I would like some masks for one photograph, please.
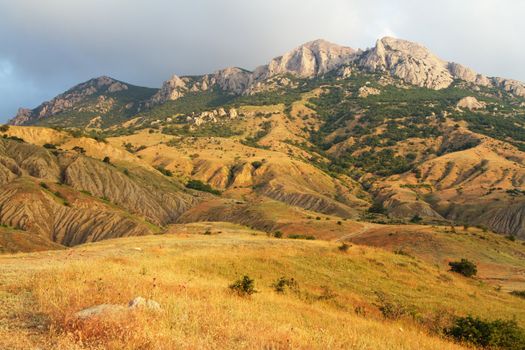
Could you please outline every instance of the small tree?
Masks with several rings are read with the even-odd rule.
[[[111,164],[110,158],[107,156],[106,155],[103,159],[103,162],[107,164]]]
[[[281,277],[273,283],[272,286],[277,293],[284,293],[286,288],[288,288],[291,290],[298,290],[298,283],[296,282],[294,278],[289,278]]]
[[[338,247],[339,251],[343,252],[347,252],[351,246],[350,245],[346,243],[343,243]]]
[[[44,148],[49,149],[57,149],[56,145],[49,143],[47,143],[43,145]]]
[[[471,277],[477,274],[477,268],[476,264],[466,259],[462,258],[461,261],[449,262],[450,270],[454,272],[459,273],[467,277]]]
[[[417,214],[413,216],[410,221],[412,223],[418,223],[422,221],[423,219]]]
[[[262,161],[254,161],[250,164],[252,165],[254,169],[258,169],[259,168],[263,165]]]
[[[476,317],[469,316],[465,317],[459,317],[454,320],[454,324],[449,328],[445,330],[445,334],[454,338],[457,340],[471,343],[478,347],[494,349],[516,350],[525,349],[525,331],[519,327],[515,320],[503,320],[499,319],[492,321],[484,320]]]
[[[245,275],[240,279],[236,280],[236,281],[229,285],[229,288],[240,296],[249,296],[257,292],[254,285],[254,280],[249,277],[250,276]]]
[[[377,201],[372,204],[372,205],[368,210],[368,212],[372,213],[381,214],[386,214],[387,212],[386,208],[384,207],[382,202]]]

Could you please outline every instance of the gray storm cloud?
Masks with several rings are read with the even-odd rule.
[[[0,122],[14,115],[18,107],[33,107],[80,82],[96,76],[107,75],[133,84],[157,87],[172,74],[202,74],[228,66],[238,66],[251,69],[304,42],[319,38],[356,48],[371,47],[380,36],[391,35],[422,43],[442,58],[462,63],[486,75],[507,77],[525,81],[525,48],[522,43],[525,2],[518,0],[464,0],[460,1],[368,0],[142,0],[0,0]]]

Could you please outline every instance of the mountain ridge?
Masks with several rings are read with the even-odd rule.
[[[520,97],[525,97],[525,84],[517,80],[498,77],[488,77],[458,63],[446,61],[438,57],[421,44],[391,37],[384,37],[377,40],[374,47],[364,50],[334,44],[323,39],[319,39],[305,43],[282,55],[274,58],[267,64],[259,66],[252,71],[237,67],[228,67],[215,72],[198,76],[179,76],[175,74],[169,79],[151,97],[133,102],[134,106],[126,105],[129,110],[132,106],[137,111],[170,101],[175,101],[187,94],[205,92],[217,89],[231,95],[250,95],[265,91],[272,90],[277,86],[294,86],[286,76],[301,78],[312,78],[331,73],[346,78],[353,69],[383,73],[402,80],[407,84],[437,90],[449,87],[457,80],[464,81],[476,87],[492,87]],[[68,110],[88,96],[95,93],[108,92],[107,100],[101,100],[98,106],[103,113],[105,105],[112,105],[111,94],[134,86],[105,76],[83,82],[34,109],[20,108],[18,114],[7,123],[15,125],[28,125]],[[280,77],[276,82],[268,81]]]

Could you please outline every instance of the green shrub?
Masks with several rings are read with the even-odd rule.
[[[316,236],[310,235],[294,234],[290,234],[289,233],[288,238],[293,239],[302,239],[309,240],[313,240],[317,239],[314,237]]]
[[[7,132],[9,129],[9,125],[3,124],[5,125],[0,125],[0,132]]]
[[[477,268],[476,264],[466,259],[462,258],[461,261],[451,262],[449,262],[450,270],[454,272],[459,273],[467,277],[471,277],[477,274]]]
[[[273,237],[277,238],[281,238],[283,237],[283,233],[280,231],[276,231],[275,233],[274,231]]]
[[[49,190],[49,186],[44,182],[40,182],[39,186],[40,184],[40,188],[41,187],[47,190]]]
[[[64,197],[59,191],[56,191],[55,193],[54,191],[54,195],[59,198],[62,199],[64,199]]]
[[[255,168],[253,169],[257,169],[261,167],[263,163],[260,161],[254,161],[250,164]]]
[[[416,214],[416,215],[413,216],[410,221],[412,223],[418,223],[422,221],[423,220],[420,216]]]
[[[386,214],[387,212],[386,208],[384,207],[382,202],[377,201],[372,204],[372,205],[368,210],[369,213],[382,214]]]
[[[523,298],[525,299],[525,290],[514,290],[516,291],[511,291],[510,294],[518,297]]]
[[[351,246],[350,245],[346,243],[343,243],[338,247],[339,251],[343,252],[347,252]]]
[[[221,193],[219,190],[213,189],[210,185],[203,182],[199,180],[190,180],[186,185],[187,188],[205,192],[211,193],[215,195],[221,195]]]
[[[111,164],[110,158],[107,156],[106,155],[103,159],[103,162],[107,164]]]
[[[286,288],[295,291],[298,289],[298,284],[295,280],[294,278],[289,278],[281,277],[275,281],[272,285],[272,286],[277,293],[284,293]]]
[[[24,143],[25,143],[25,140],[19,137],[15,136],[8,136],[4,135],[3,137],[7,139],[8,139],[19,142]]]
[[[172,171],[171,171],[163,166],[158,166],[154,168],[164,175],[170,177],[174,176],[173,175]]]
[[[410,309],[406,306],[398,302],[391,299],[385,294],[381,292],[376,292],[378,299],[379,303],[378,307],[384,318],[394,320],[399,319],[407,315],[412,313]]]
[[[57,148],[56,145],[48,143],[47,143],[43,145],[44,148],[49,149],[55,149]]]
[[[449,328],[445,330],[445,334],[461,342],[468,342],[476,346],[481,347],[495,349],[521,350],[525,349],[525,331],[517,325],[516,320],[503,320],[499,319],[492,321],[484,320],[470,316],[465,317],[459,317],[454,320],[454,324]]]
[[[240,279],[236,280],[236,281],[229,285],[230,290],[231,290],[240,296],[249,296],[257,292],[255,289],[254,280],[249,277],[250,276],[245,275]]]
[[[86,152],[84,148],[79,146],[76,146],[71,149],[75,151],[76,151],[76,152],[81,154],[85,154]]]

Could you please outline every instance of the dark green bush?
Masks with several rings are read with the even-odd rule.
[[[315,236],[311,235],[293,234],[290,234],[289,236],[288,234],[288,238],[293,239],[301,239],[310,240],[314,240],[316,239]]]
[[[297,291],[296,290],[298,289],[298,284],[295,280],[294,278],[289,278],[281,277],[275,281],[272,285],[272,286],[277,293],[284,293],[286,288]]]
[[[342,243],[338,248],[341,252],[347,252],[351,246],[350,245],[346,243]]]
[[[454,272],[459,273],[467,277],[471,277],[477,274],[477,268],[476,264],[466,259],[462,258],[461,261],[451,262],[449,262],[450,270]]]
[[[261,167],[263,163],[260,161],[254,161],[250,164],[255,168],[253,169],[257,169]]]
[[[186,185],[187,188],[205,192],[211,193],[215,195],[221,195],[221,193],[219,190],[213,189],[210,185],[203,182],[199,180],[190,180]]]
[[[283,233],[281,231],[278,231],[274,232],[273,236],[276,238],[281,238],[283,237]]]
[[[57,148],[56,145],[48,143],[47,143],[43,145],[44,148],[49,149],[55,149]]]
[[[445,334],[461,342],[467,342],[479,347],[495,349],[514,350],[521,350],[525,349],[525,331],[517,325],[516,320],[503,320],[499,319],[492,321],[484,320],[470,316],[465,317],[459,317],[454,320],[454,324],[449,328],[445,330]]]
[[[228,286],[234,292],[240,296],[249,296],[257,292],[255,289],[254,280],[249,277],[250,276],[245,275],[240,279],[237,280]]]
[[[518,297],[523,298],[525,299],[525,290],[514,290],[516,291],[511,291],[510,294]]]
[[[419,223],[423,220],[420,216],[416,214],[416,215],[413,216],[410,221],[412,223]]]
[[[368,210],[369,213],[384,214],[388,213],[387,212],[386,208],[384,207],[382,202],[377,201],[372,204],[372,205]]]
[[[170,177],[174,176],[173,175],[172,171],[169,170],[162,166],[159,166],[155,167],[155,168],[164,175]]]

